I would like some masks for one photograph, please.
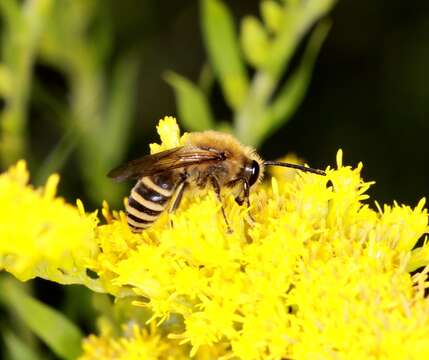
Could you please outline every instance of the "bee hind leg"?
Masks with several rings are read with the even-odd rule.
[[[183,194],[188,184],[187,182],[183,181],[177,187],[177,191],[176,189],[175,195],[172,206],[170,207],[169,212],[171,214],[175,212],[180,205],[182,198],[183,198]],[[173,222],[170,218],[170,225],[173,226]]]

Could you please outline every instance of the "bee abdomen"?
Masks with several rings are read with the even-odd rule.
[[[155,220],[160,216],[165,209],[169,200],[173,194],[175,185],[168,176],[161,176],[159,175],[151,177],[147,176],[139,180],[132,190],[126,208],[128,226],[135,232],[139,232],[146,228],[150,227]]]

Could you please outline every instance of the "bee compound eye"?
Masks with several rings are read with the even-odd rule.
[[[253,160],[251,166],[251,174],[249,180],[249,185],[251,186],[258,180],[259,176],[260,169],[259,165],[257,161]]]

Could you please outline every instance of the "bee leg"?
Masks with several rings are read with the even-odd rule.
[[[188,183],[184,181],[180,183],[179,184],[176,191],[174,200],[172,205],[170,209],[169,210],[169,214],[174,213],[179,206],[181,202],[185,189],[188,185]],[[173,226],[173,223],[171,219],[170,221],[170,225]]]
[[[240,196],[236,196],[235,199],[236,203],[240,206],[242,206],[244,202],[244,201]]]
[[[244,196],[246,203],[247,207],[250,208],[250,190],[249,181],[248,183],[247,179],[243,179],[243,186]],[[253,217],[250,212],[248,214],[251,221],[254,223],[255,221]],[[240,201],[241,199],[243,203],[243,201],[241,198]]]
[[[230,187],[234,187],[237,183],[241,182],[244,180],[241,178],[237,178],[227,183],[226,186]],[[236,203],[241,206],[244,202],[240,195],[242,190],[240,188],[240,192],[235,198]]]
[[[227,226],[228,232],[228,233],[232,233],[233,232],[231,228],[227,219],[221,196],[221,189],[217,179],[215,177],[211,176],[210,179],[212,185],[218,198],[221,204],[221,209],[224,220]]]

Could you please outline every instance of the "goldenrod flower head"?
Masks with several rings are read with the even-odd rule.
[[[157,126],[157,130],[161,140],[161,144],[155,144],[157,143],[150,144],[150,149],[152,154],[166,150],[183,145],[186,138],[186,133],[180,138],[180,130],[175,118],[171,116],[167,116],[160,120]]]
[[[177,346],[177,342],[162,337],[157,331],[156,326],[152,326],[151,330],[143,329],[136,324],[131,324],[124,328],[124,337],[115,340],[109,333],[99,337],[91,335],[83,343],[84,354],[78,360],[133,360],[180,359],[187,359],[187,354],[183,351],[184,349]]]
[[[211,189],[186,194],[179,209],[172,215],[165,213],[151,227],[140,234],[133,233],[128,229],[123,211],[111,211],[105,203],[102,212],[107,223],[89,229],[88,246],[97,245],[100,251],[86,251],[80,260],[75,259],[76,271],[92,270],[99,277],[96,281],[97,290],[107,292],[117,297],[132,296],[139,298],[133,303],[152,311],[151,324],[156,324],[158,330],[147,331],[141,324],[119,337],[104,334],[99,337],[91,336],[84,345],[84,358],[132,358],[138,355],[148,358],[180,358],[190,355],[199,358],[281,359],[285,358],[308,359],[343,358],[352,359],[413,359],[429,357],[429,300],[424,297],[429,269],[429,248],[425,239],[422,246],[412,249],[427,232],[428,218],[423,199],[415,208],[396,204],[381,207],[376,211],[369,207],[366,191],[373,183],[361,179],[362,163],[356,168],[343,165],[342,154],[339,150],[336,169],[328,168],[326,177],[301,172],[292,179],[275,177],[251,190],[251,208],[235,204],[233,194],[223,190],[223,202],[233,233],[228,233],[220,211],[220,203]],[[184,144],[174,118],[166,118],[157,126],[163,143],[151,146],[152,153]],[[81,212],[74,226],[82,227],[93,218]],[[58,227],[67,226],[71,220],[51,214]],[[14,198],[6,197],[1,200],[2,207],[11,210]],[[60,244],[68,251],[69,242],[76,240],[65,234]],[[82,277],[74,280],[94,288],[94,280]],[[408,272],[424,266],[424,270],[412,276]],[[13,182],[13,169],[4,176]],[[25,180],[21,187],[32,193]],[[46,245],[56,244],[56,239],[50,238]],[[0,246],[0,255],[5,258],[5,251]],[[177,352],[173,357],[170,352],[173,346]],[[31,208],[42,207],[37,201]],[[80,254],[73,246],[73,256]],[[57,266],[57,257],[51,261]],[[255,221],[250,220],[249,211]]]
[[[44,188],[35,189],[28,185],[29,175],[24,161],[20,161],[0,177],[0,266],[14,275],[21,280],[27,280],[37,276],[63,283],[81,282],[86,277],[85,264],[88,258],[93,258],[97,252],[97,245],[94,240],[94,231],[98,222],[96,214],[85,215],[83,211],[73,206],[66,203],[63,199],[55,197],[59,176],[54,174],[49,178]]]

